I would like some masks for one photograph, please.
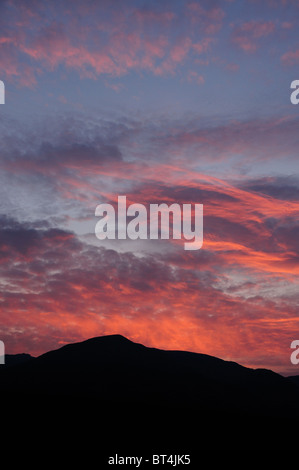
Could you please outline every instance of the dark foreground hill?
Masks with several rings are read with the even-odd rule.
[[[168,351],[150,348],[134,343],[119,335],[94,338],[80,343],[72,344],[0,370],[0,396],[3,412],[2,416],[1,441],[7,448],[63,449],[94,448],[101,450],[128,451],[147,449],[153,451],[187,453],[193,450],[215,449],[292,448],[297,439],[296,428],[299,421],[299,392],[295,383],[271,371],[260,369],[254,370],[210,356],[182,351]]]
[[[7,354],[5,356],[5,364],[3,364],[2,363],[1,368],[13,366],[26,362],[33,358],[30,354],[26,354],[22,353],[24,354],[11,354],[13,355]]]

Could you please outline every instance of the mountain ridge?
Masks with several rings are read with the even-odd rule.
[[[104,373],[108,373],[107,369],[113,367],[119,374],[124,375],[124,371],[142,375],[142,370],[145,369],[152,374],[171,375],[172,379],[179,374],[183,375],[186,381],[186,375],[191,374],[201,380],[220,381],[226,384],[242,387],[249,387],[253,391],[258,387],[269,385],[270,387],[288,383],[289,387],[293,386],[294,382],[290,383],[288,379],[268,369],[259,368],[255,369],[244,366],[232,361],[228,361],[206,354],[177,350],[171,350],[148,347],[130,340],[124,336],[115,334],[90,338],[79,342],[70,343],[36,357],[30,356],[23,360],[15,362],[13,370],[8,371],[8,379],[18,375],[18,381],[23,381],[23,386],[29,390],[37,386],[37,381],[31,382],[36,370],[39,378],[43,377],[45,386],[47,382],[46,375],[50,374],[47,386],[48,390],[54,391],[52,386],[55,382],[57,375],[60,383],[66,386],[75,369],[82,374],[82,383],[85,393],[89,394],[88,383],[89,375],[94,373],[93,367],[102,368]],[[2,382],[0,377],[0,392]]]
[[[280,374],[270,369],[264,368],[254,368],[247,366],[245,366],[235,361],[224,359],[208,354],[185,350],[175,349],[166,349],[146,346],[142,344],[129,339],[120,334],[110,334],[112,335],[97,336],[76,342],[68,343],[60,347],[45,352],[37,356],[33,356],[27,353],[7,354],[4,356],[9,359],[8,363],[12,364],[12,363],[16,364],[26,362],[31,359],[40,360],[57,353],[61,353],[70,348],[87,345],[87,344],[96,343],[107,340],[111,343],[110,346],[112,346],[112,342],[114,342],[114,347],[120,346],[121,344],[134,345],[134,347],[138,347],[150,351],[158,351],[170,353],[186,354],[208,359],[209,358],[216,361],[227,364],[235,365],[244,369],[255,371],[267,371],[282,377]]]
[[[42,436],[47,436],[46,440],[53,443],[53,436],[58,432],[62,445],[67,442],[69,446],[78,441],[76,420],[85,431],[84,446],[96,446],[96,439],[92,432],[92,422],[100,422],[109,432],[119,436],[116,440],[119,446],[129,443],[128,422],[137,423],[133,432],[136,445],[140,446],[143,435],[155,440],[157,445],[163,443],[190,446],[196,439],[192,432],[192,425],[199,423],[211,432],[216,427],[222,430],[222,439],[227,443],[226,422],[234,423],[235,430],[228,435],[242,446],[242,437],[257,442],[256,433],[264,440],[267,433],[275,440],[279,436],[286,438],[276,426],[288,427],[299,416],[298,387],[291,381],[270,370],[248,368],[237,363],[194,352],[150,348],[132,341],[121,335],[108,335],[88,339],[77,343],[71,343],[27,361],[4,369],[0,373],[0,398],[13,410],[17,421],[35,420],[38,424],[37,429],[43,429]],[[56,429],[61,420],[64,424],[63,429]],[[206,442],[209,437],[201,434],[202,442]],[[152,436],[150,423],[158,436]],[[38,432],[35,439],[40,440],[41,436]]]

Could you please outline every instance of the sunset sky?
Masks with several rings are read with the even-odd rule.
[[[299,375],[299,367],[290,363],[291,341],[299,338],[298,286],[299,196],[298,156],[299,140],[299,106],[290,104],[291,82],[299,78],[299,2],[295,0],[150,1],[146,0],[29,1],[5,0],[0,2],[0,78],[5,84],[5,105],[0,105],[0,202],[0,339],[4,341],[7,353],[25,352],[37,355],[68,343],[106,334],[119,333],[146,346],[202,352],[253,367],[266,367],[284,374]],[[204,208],[204,243],[199,251],[186,251],[178,240],[98,240],[95,235],[95,207],[101,203],[115,204],[118,195],[126,195],[129,203],[201,203]]]

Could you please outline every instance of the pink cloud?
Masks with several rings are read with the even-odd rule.
[[[202,30],[205,34],[212,35],[219,31],[222,25],[222,22],[225,15],[224,11],[220,7],[215,7],[208,9],[204,9],[199,3],[193,2],[188,5],[188,12],[191,17],[191,23],[195,24],[200,26]]]
[[[226,69],[232,72],[236,72],[239,70],[240,66],[237,64],[234,63],[230,63],[226,65]]]
[[[292,29],[294,25],[293,24],[293,23],[285,21],[285,22],[282,23],[281,26],[283,29]]]
[[[172,61],[178,63],[184,60],[184,59],[187,55],[190,49],[191,45],[192,42],[190,38],[185,38],[185,39],[174,45],[170,51],[170,57]]]
[[[192,46],[192,42],[190,38],[186,36],[186,38],[179,40],[175,44],[171,45],[169,52],[165,60],[159,65],[154,68],[154,73],[157,75],[171,74],[175,72],[176,67],[184,61],[188,56],[188,54]]]
[[[205,38],[199,42],[196,43],[192,45],[193,50],[194,50],[199,54],[201,54],[207,51],[212,43],[214,42],[214,39],[209,37]]]
[[[235,27],[232,33],[232,42],[238,47],[244,51],[250,53],[252,53],[256,51],[259,45],[258,40],[263,37],[265,37],[272,33],[275,29],[275,24],[271,21],[264,22],[260,21],[251,21],[243,23],[239,26]]]
[[[169,11],[163,12],[157,12],[149,10],[137,10],[134,12],[134,16],[138,22],[139,21],[144,27],[144,24],[149,24],[153,27],[153,24],[161,23],[164,25],[171,22],[175,17],[176,16],[173,12]]]
[[[281,60],[284,65],[294,65],[298,64],[299,60],[299,49],[296,50],[287,52],[281,56]]]
[[[135,9],[125,8],[118,11],[104,10],[107,15],[105,22],[99,14],[103,12],[100,7],[95,5],[83,8],[75,3],[74,8],[80,15],[89,20],[88,25],[74,16],[69,17],[70,11],[62,6],[61,17],[66,17],[68,21],[62,22],[54,9],[52,21],[45,21],[45,13],[42,8],[31,14],[30,9],[24,8],[15,12],[15,23],[26,26],[12,36],[11,30],[3,31],[3,35],[0,39],[0,60],[5,66],[5,72],[7,76],[16,80],[23,86],[31,86],[35,84],[39,73],[56,70],[60,66],[76,70],[81,77],[96,78],[100,75],[104,74],[116,77],[127,74],[132,70],[149,71],[156,75],[174,74],[185,61],[192,58],[192,52],[199,55],[207,51],[215,39],[208,36],[218,31],[225,13],[219,8],[204,9],[196,3],[192,3],[184,10],[185,26],[179,35],[174,34],[174,21],[176,14],[170,11],[158,11],[147,9]],[[203,37],[198,38],[198,31],[203,32]]]
[[[101,37],[95,38],[94,43],[99,45],[96,49],[90,47],[87,39],[88,31],[79,33],[81,42],[77,42],[76,38],[68,35],[59,24],[53,23],[42,29],[35,38],[21,42],[13,48],[16,58],[18,50],[40,64],[46,69],[53,70],[61,65],[78,70],[81,77],[95,78],[103,73],[113,76],[121,76],[132,70],[150,70],[157,75],[172,73],[188,56],[192,46],[192,40],[188,37],[183,37],[172,44],[164,35],[159,34],[154,39],[137,30],[129,31],[125,28],[111,34],[105,43],[101,43]],[[11,70],[10,74],[21,75],[17,61],[14,67],[8,65],[7,69]],[[199,52],[199,48],[206,50],[210,41],[203,41],[202,44],[195,44],[194,48]],[[3,36],[2,41],[3,46],[10,45],[13,41]]]
[[[199,74],[195,71],[190,70],[188,73],[187,78],[188,82],[194,82],[198,84],[198,85],[202,85],[205,81],[203,76]]]

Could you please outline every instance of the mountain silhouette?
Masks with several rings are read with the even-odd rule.
[[[5,362],[4,366],[7,367],[12,366],[26,362],[31,359],[32,359],[32,356],[30,354],[22,353],[20,354],[6,354],[5,357]]]
[[[299,376],[297,375],[295,376],[289,376],[288,379],[292,381],[294,383],[299,387]]]
[[[0,398],[8,411],[4,427],[7,447],[28,448],[33,445],[37,448],[76,448],[135,449],[148,449],[165,451],[170,448],[177,453],[181,450],[186,453],[192,448],[265,448],[273,445],[288,446],[297,435],[291,432],[299,417],[299,393],[297,385],[292,381],[269,370],[247,368],[238,364],[207,355],[183,351],[172,351],[146,347],[141,344],[135,343],[120,335],[109,335],[67,345],[35,358],[31,357],[11,367],[0,368]],[[28,433],[28,424],[33,431]]]

